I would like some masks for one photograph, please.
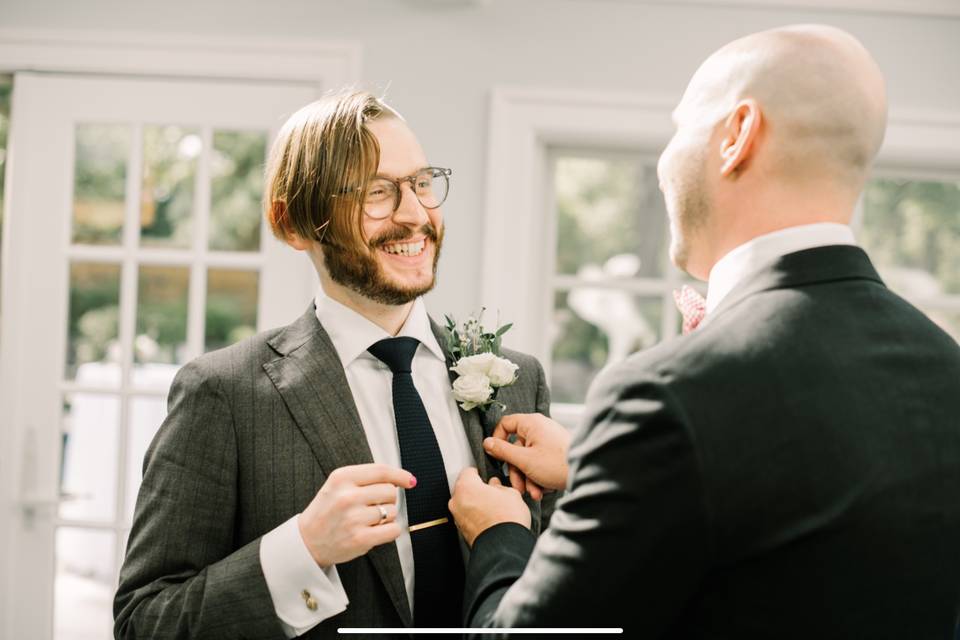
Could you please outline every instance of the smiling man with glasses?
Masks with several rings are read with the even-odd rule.
[[[170,393],[170,413],[146,455],[144,476],[115,603],[117,638],[334,638],[341,627],[460,627],[466,549],[447,510],[450,492],[461,470],[476,466],[484,480],[497,476],[497,464],[485,456],[481,442],[493,430],[495,415],[459,409],[452,393],[449,353],[440,327],[429,318],[421,296],[433,288],[444,234],[443,206],[449,191],[452,170],[431,166],[412,131],[395,111],[366,92],[337,93],[305,107],[290,118],[275,141],[267,169],[265,212],[276,236],[311,259],[322,285],[315,300],[296,322],[194,360],[180,371]],[[550,403],[543,370],[535,359],[509,350],[504,354],[520,367],[518,380],[498,397],[513,412],[547,412]],[[529,523],[536,532],[549,517],[550,505],[527,499]]]

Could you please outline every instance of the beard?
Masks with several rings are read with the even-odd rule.
[[[712,205],[705,180],[706,164],[706,149],[686,159],[682,167],[677,167],[677,175],[672,192],[672,196],[666,204],[670,215],[671,231],[670,257],[675,266],[684,271],[688,271],[694,239],[696,234],[709,218]]]
[[[365,247],[355,249],[327,246],[323,253],[323,260],[328,273],[333,281],[358,293],[369,299],[382,304],[396,306],[406,304],[432,290],[436,281],[436,274],[443,237],[443,229],[437,230],[431,223],[427,223],[417,230],[396,226],[370,239]],[[384,245],[413,238],[418,233],[423,233],[434,245],[434,255],[429,282],[419,286],[405,286],[392,281],[384,272],[377,258],[377,251]]]

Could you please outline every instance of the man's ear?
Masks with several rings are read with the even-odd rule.
[[[303,238],[299,235],[292,231],[286,231],[284,235],[285,242],[294,249],[300,251],[306,251],[310,249],[313,243],[310,241]]]
[[[280,200],[273,200],[267,215],[271,226],[277,235],[288,245],[297,250],[305,250],[310,246],[307,242],[293,231],[291,227],[285,221],[287,210],[285,201]]]
[[[759,133],[762,117],[761,111],[756,101],[750,97],[739,102],[724,124],[724,134],[721,144],[721,155],[722,161],[720,171],[722,177],[728,177],[739,168],[743,167],[750,156]]]
[[[310,243],[293,231],[287,223],[286,225],[284,219],[286,215],[286,203],[280,200],[276,200],[271,203],[269,214],[269,220],[272,226],[275,230],[279,230],[285,243],[297,250],[303,251],[309,249]]]

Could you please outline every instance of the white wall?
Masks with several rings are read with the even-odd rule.
[[[169,0],[148,3],[124,0],[3,0],[0,4],[0,27],[203,34],[220,37],[299,38],[357,41],[363,46],[363,77],[367,88],[387,91],[388,99],[405,115],[419,136],[432,162],[455,169],[453,192],[445,209],[448,231],[438,290],[431,295],[430,306],[435,313],[453,312],[461,315],[482,305],[479,292],[481,242],[510,242],[506,230],[486,236],[482,218],[485,174],[488,100],[491,87],[501,85],[642,92],[679,97],[691,73],[705,56],[727,41],[753,31],[796,22],[825,22],[851,31],[875,54],[887,77],[892,110],[917,109],[960,113],[960,19],[865,13],[650,4],[632,0],[492,0],[476,3],[434,0]],[[517,247],[517,266],[522,269],[524,248]]]

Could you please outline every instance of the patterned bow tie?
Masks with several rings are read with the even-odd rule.
[[[678,291],[673,292],[675,303],[683,318],[682,329],[682,333],[685,335],[696,329],[703,320],[706,313],[706,299],[691,287],[685,285]]]

